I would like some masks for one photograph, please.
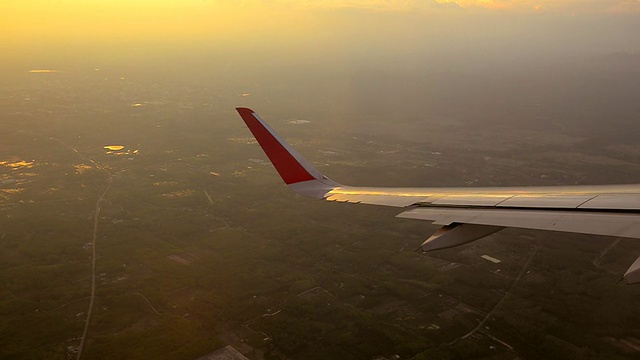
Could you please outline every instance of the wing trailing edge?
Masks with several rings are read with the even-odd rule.
[[[640,184],[626,185],[483,188],[394,188],[345,186],[330,180],[306,160],[251,109],[241,107],[236,109],[283,180],[293,191],[306,196],[330,201],[380,205],[405,208],[397,217],[430,221],[443,227],[421,245],[423,252],[452,247],[480,239],[507,227],[545,230],[635,238],[640,238]],[[640,284],[640,256],[623,276],[627,284]]]

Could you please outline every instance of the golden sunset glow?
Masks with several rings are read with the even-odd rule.
[[[214,39],[221,39],[250,34],[260,29],[270,28],[274,29],[294,26],[301,30],[308,23],[299,11],[280,11],[284,5],[267,6],[255,1],[238,2],[174,1],[117,1],[98,0],[89,2],[68,0],[51,3],[39,1],[26,0],[5,5],[1,16],[4,36],[16,42],[69,41],[87,40],[100,41],[152,39],[158,41],[183,39],[203,36]],[[296,9],[296,5],[288,5]]]
[[[54,73],[68,74],[81,63],[89,69],[108,68],[117,63],[136,67],[162,66],[178,59],[204,62],[212,70],[249,61],[259,64],[282,60],[343,64],[345,58],[381,60],[386,56],[398,56],[410,62],[425,63],[414,55],[426,56],[431,61],[440,61],[454,54],[456,59],[499,59],[505,56],[523,56],[522,51],[537,54],[567,51],[575,53],[574,45],[587,52],[601,47],[607,51],[633,50],[637,41],[634,33],[640,8],[640,2],[621,0],[569,0],[561,1],[535,0],[406,0],[402,1],[362,0],[318,0],[304,1],[282,0],[264,1],[256,0],[220,1],[198,0],[96,0],[92,1],[64,0],[53,2],[25,0],[5,3],[0,8],[0,49],[4,56],[0,61],[9,72]],[[140,98],[132,98],[129,106],[137,108],[148,105]],[[239,89],[237,95],[250,98],[248,89]],[[459,56],[470,52],[477,56]]]
[[[3,3],[0,14],[0,37],[14,43],[38,43],[92,41],[125,41],[150,39],[157,41],[167,41],[208,39],[229,40],[258,36],[273,35],[292,38],[304,36],[332,25],[341,11],[407,12],[428,14],[453,15],[464,12],[465,17],[475,10],[522,13],[554,12],[560,14],[624,12],[631,13],[640,11],[640,3],[622,0],[606,1],[568,0],[560,2],[541,0],[474,0],[386,1],[364,0],[337,1],[331,0],[297,1],[283,0],[266,2],[255,0],[236,1],[162,0],[151,1],[147,0],[99,0],[89,1],[65,0],[50,2],[25,0]]]

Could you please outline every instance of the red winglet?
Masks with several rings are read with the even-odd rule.
[[[294,155],[290,146],[282,139],[265,123],[257,115],[253,110],[246,108],[235,108],[238,112],[276,169],[286,184],[288,185],[316,179],[299,161]]]

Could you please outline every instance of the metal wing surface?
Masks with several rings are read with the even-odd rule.
[[[430,221],[443,227],[422,244],[422,250],[429,251],[451,247],[479,239],[507,227],[558,231],[632,238],[640,238],[640,184],[624,185],[537,187],[400,188],[346,186],[335,182],[326,177],[307,161],[252,110],[247,108],[236,108],[238,112],[286,184],[295,192],[308,196],[329,201],[379,205],[397,207],[403,210],[397,217]],[[623,276],[628,284],[640,283],[640,257]]]

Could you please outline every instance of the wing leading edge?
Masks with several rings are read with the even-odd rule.
[[[330,201],[390,206],[404,209],[397,217],[430,221],[443,227],[421,244],[424,252],[456,246],[482,238],[507,227],[535,229],[634,238],[640,238],[640,184],[624,185],[545,187],[445,188],[398,188],[346,186],[330,180],[305,159],[252,110],[247,108],[236,108],[238,112],[286,184],[295,192],[318,199]],[[640,257],[625,274],[624,278],[627,284],[640,283]]]

